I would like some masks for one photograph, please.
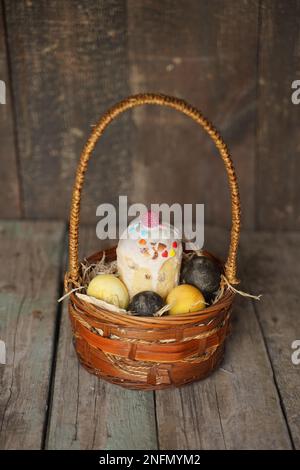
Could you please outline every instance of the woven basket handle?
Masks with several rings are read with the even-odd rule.
[[[69,246],[69,273],[68,277],[70,281],[76,284],[79,277],[78,245],[79,231],[79,224],[81,193],[85,174],[90,156],[98,140],[101,136],[106,128],[118,115],[131,108],[145,104],[153,104],[170,107],[175,109],[190,117],[206,131],[214,142],[218,150],[226,168],[231,195],[231,202],[232,220],[231,237],[228,257],[225,266],[225,274],[230,284],[237,284],[236,273],[236,260],[240,229],[240,201],[237,180],[233,164],[227,147],[220,135],[208,120],[199,111],[180,99],[159,94],[148,93],[131,96],[118,103],[109,109],[101,118],[94,128],[81,154],[79,163],[77,169],[75,182],[73,191],[70,215]]]

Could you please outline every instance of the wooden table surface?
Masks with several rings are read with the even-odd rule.
[[[62,279],[66,266],[67,226],[61,222],[2,221],[0,227],[0,339],[6,343],[6,365],[0,365],[1,388],[0,405],[0,449],[271,449],[300,448],[300,366],[292,363],[292,342],[300,338],[300,294],[299,290],[300,268],[299,258],[300,233],[288,233],[244,232],[240,243],[239,272],[242,289],[264,296],[260,302],[239,297],[235,303],[232,334],[228,340],[225,358],[220,368],[206,380],[177,389],[154,392],[129,391],[104,382],[89,374],[79,365],[72,344],[72,336],[65,302],[63,307],[56,302],[62,293]],[[219,229],[208,228],[205,233],[207,242],[205,246],[220,256],[224,256],[228,242],[228,233]],[[102,246],[95,234],[95,227],[82,227],[81,232],[81,251],[87,255]]]

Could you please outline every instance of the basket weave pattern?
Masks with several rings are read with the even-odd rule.
[[[182,385],[205,377],[217,367],[223,357],[225,340],[229,331],[231,306],[235,295],[226,288],[221,298],[214,304],[202,311],[177,316],[141,317],[113,313],[79,299],[74,292],[69,295],[69,311],[74,337],[74,344],[80,361],[89,371],[111,382],[128,388],[148,390]],[[215,143],[226,168],[231,195],[232,221],[231,237],[228,256],[224,269],[225,275],[230,284],[237,284],[236,273],[236,259],[240,228],[240,207],[238,187],[234,168],[227,148],[219,134],[202,114],[182,100],[162,95],[152,94],[132,96],[114,106],[103,116],[95,127],[81,155],[73,191],[70,219],[69,250],[69,270],[65,278],[66,292],[77,286],[80,274],[78,254],[80,202],[84,178],[90,156],[97,142],[110,122],[122,112],[135,106],[146,104],[164,105],[175,109],[190,117],[204,129]],[[106,252],[106,260],[115,260],[115,248]],[[101,252],[88,259],[93,263],[103,256]]]

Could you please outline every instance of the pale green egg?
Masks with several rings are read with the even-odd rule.
[[[129,302],[129,295],[126,287],[122,281],[114,275],[110,274],[99,274],[90,281],[87,291],[87,294],[98,299],[114,305],[125,310],[128,306]]]

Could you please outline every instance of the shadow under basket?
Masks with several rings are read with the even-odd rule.
[[[69,297],[69,313],[73,329],[74,345],[80,361],[88,371],[110,382],[130,389],[151,390],[179,386],[204,378],[216,368],[222,359],[224,352],[225,339],[229,331],[230,315],[234,294],[231,290],[225,287],[223,294],[217,302],[202,311],[173,316],[167,314],[160,317],[142,317],[124,314],[113,313],[82,300],[72,291]],[[232,224],[229,250],[226,262],[222,268],[229,285],[237,285],[236,272],[236,262],[240,228],[240,206],[238,186],[234,168],[228,149],[220,135],[206,118],[196,109],[180,99],[157,94],[143,94],[129,97],[118,103],[105,113],[95,126],[81,154],[73,190],[70,218],[69,245],[69,269],[65,277],[65,291],[69,292],[79,285],[80,271],[78,251],[80,204],[84,178],[90,156],[107,126],[120,114],[133,107],[147,104],[166,106],[181,112],[196,122],[212,139],[223,161],[227,174],[231,197]],[[107,261],[116,259],[116,252],[115,248],[105,251]],[[103,251],[89,258],[90,263],[101,259]]]
[[[166,388],[172,386],[180,386],[190,382],[205,378],[209,374],[218,366],[223,357],[225,340],[229,330],[231,305],[235,295],[227,289],[219,301],[204,310],[190,314],[175,316],[165,315],[161,317],[139,317],[130,315],[113,313],[84,301],[77,297],[75,293],[70,294],[69,307],[69,315],[71,320],[74,337],[74,345],[81,364],[90,372],[108,381],[127,388],[149,390]],[[106,261],[112,261],[116,259],[115,247],[105,251]],[[95,263],[102,258],[104,252],[100,252],[87,259],[91,263]]]

